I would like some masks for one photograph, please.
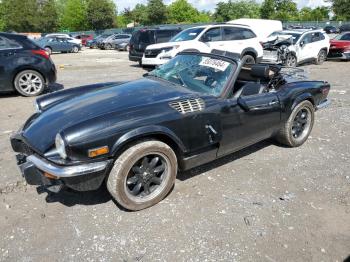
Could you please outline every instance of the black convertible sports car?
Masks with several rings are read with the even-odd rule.
[[[308,81],[278,66],[266,65],[255,65],[250,68],[243,67],[241,60],[220,55],[196,53],[181,53],[168,63],[145,75],[142,79],[126,83],[85,86],[49,94],[38,98],[36,103],[37,111],[11,139],[13,150],[18,152],[17,159],[21,170],[28,183],[32,185],[44,185],[48,190],[57,192],[64,186],[80,191],[95,190],[106,180],[108,190],[119,204],[130,210],[140,210],[151,206],[162,200],[172,190],[178,170],[185,170],[208,162],[241,149],[259,141],[272,137],[284,144],[292,147],[301,146],[307,139],[314,124],[314,112],[328,104],[327,96],[331,86],[325,81]]]

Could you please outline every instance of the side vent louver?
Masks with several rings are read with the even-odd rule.
[[[178,101],[174,101],[169,103],[170,106],[177,111],[182,114],[186,114],[188,113],[202,111],[205,107],[205,103],[202,98],[198,98],[194,99],[189,99]]]

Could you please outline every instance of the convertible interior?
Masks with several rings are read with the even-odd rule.
[[[263,93],[276,91],[275,87],[272,82],[278,74],[280,67],[271,67],[271,65],[256,64],[256,65],[242,67],[232,90],[232,94],[229,96],[232,97],[237,98],[241,96],[246,96],[257,95]]]

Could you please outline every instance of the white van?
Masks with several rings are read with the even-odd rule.
[[[258,19],[240,18],[242,19],[238,19],[227,22],[229,24],[246,25],[250,27],[258,37],[259,41],[264,42],[267,40],[268,36],[269,36],[274,32],[283,30],[282,22],[277,20]]]

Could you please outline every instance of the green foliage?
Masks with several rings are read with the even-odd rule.
[[[167,10],[165,5],[162,0],[148,0],[147,11],[147,16],[148,24],[153,25],[158,24],[162,24],[166,22],[167,20]]]
[[[0,31],[3,31],[5,27],[5,22],[4,15],[5,9],[4,11],[4,6],[2,2],[0,2]]]
[[[61,22],[61,29],[72,31],[79,31],[83,30],[88,29],[87,22],[87,13],[86,2],[83,0],[67,0],[65,5],[64,12]]]
[[[261,10],[261,18],[265,19],[269,19],[269,18],[273,17],[273,16],[275,12],[275,0],[266,0],[262,3]]]
[[[87,4],[87,19],[88,27],[89,29],[98,30],[106,29],[111,28],[115,25],[116,7],[113,1],[111,0],[89,0]]]
[[[329,9],[326,7],[318,7],[314,9],[312,9],[308,7],[305,7],[301,9],[299,13],[299,20],[302,21],[325,21],[329,19]]]
[[[137,24],[146,25],[148,22],[148,10],[147,6],[146,6],[142,4],[137,4],[133,10],[132,12],[133,18],[133,19]]]
[[[208,22],[210,19],[206,13],[201,13],[189,3],[185,0],[177,0],[168,6],[168,22],[173,24],[180,23],[189,23],[204,22]]]
[[[5,23],[4,30],[8,31],[27,32],[35,31],[38,26],[38,16],[37,11],[39,7],[36,0],[3,0],[2,3],[4,10],[3,20]]]
[[[260,18],[260,5],[256,2],[253,0],[243,0],[232,2],[234,1],[229,0],[227,3],[223,2],[219,2],[217,5],[216,10],[214,16],[216,21],[221,22],[226,22],[230,20],[241,18]]]
[[[348,0],[329,0],[332,4],[332,9],[335,15],[337,20],[350,21],[350,1]]]
[[[275,0],[275,8],[276,12],[275,13],[271,18],[283,21],[290,21],[297,20],[298,13],[297,4],[291,0]]]
[[[39,2],[39,12],[37,30],[35,31],[46,32],[53,32],[58,30],[59,26],[58,13],[56,4],[55,0],[46,0]]]

